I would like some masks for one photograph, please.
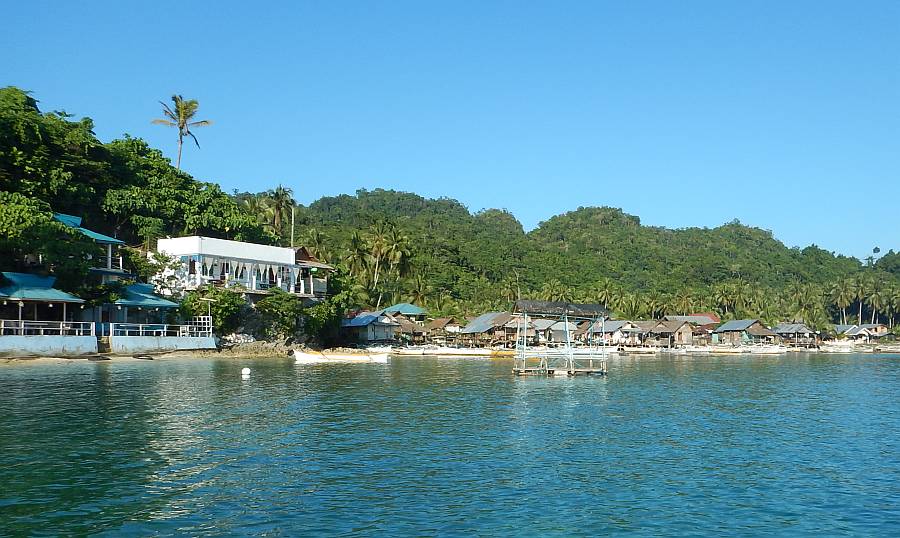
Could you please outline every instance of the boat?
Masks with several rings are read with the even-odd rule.
[[[329,352],[305,351],[293,349],[290,354],[294,359],[296,364],[348,363],[377,363],[384,364],[389,361],[389,353],[375,353]]]
[[[514,350],[508,350],[484,348],[473,348],[455,347],[431,345],[424,345],[422,346],[412,346],[395,348],[392,353],[396,355],[409,356],[476,356],[480,357],[501,356],[513,356]]]
[[[754,344],[746,347],[749,354],[775,355],[779,354],[783,354],[787,352],[787,347],[782,345],[774,344]]]

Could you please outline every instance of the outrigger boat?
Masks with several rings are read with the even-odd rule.
[[[292,349],[291,354],[297,364],[347,363],[387,363],[389,360],[389,353],[376,353],[328,352],[304,351],[296,349]]]
[[[603,341],[590,342],[587,347],[574,348],[573,337],[569,322],[588,321],[591,328],[596,323],[604,324],[607,313],[606,309],[599,305],[541,301],[530,301],[518,300],[516,304],[516,344],[514,374],[528,376],[561,376],[568,377],[580,375],[603,375],[607,374],[606,345]],[[555,348],[529,346],[529,316],[554,317],[562,321],[564,345]],[[589,329],[588,334],[593,334]]]

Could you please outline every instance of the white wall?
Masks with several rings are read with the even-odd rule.
[[[92,336],[26,335],[5,335],[0,337],[0,357],[16,357],[39,356],[66,357],[98,353],[96,337]]]
[[[184,350],[216,349],[214,337],[167,337],[145,336],[111,336],[110,341],[111,352],[118,354],[128,354],[167,351]]]
[[[203,255],[265,262],[289,265],[295,265],[295,254],[293,249],[287,248],[197,236],[184,237],[165,239],[159,239],[157,245],[158,251],[175,257],[198,254]]]

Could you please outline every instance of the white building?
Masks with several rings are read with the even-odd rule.
[[[309,255],[305,248],[296,249],[197,236],[158,239],[157,251],[183,262],[175,275],[181,288],[188,290],[211,284],[216,286],[239,287],[249,293],[266,294],[275,287],[306,298],[323,298],[327,290],[327,274],[334,269]]]

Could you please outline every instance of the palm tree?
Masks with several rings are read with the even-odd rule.
[[[606,308],[609,309],[615,301],[616,293],[616,287],[610,278],[602,278],[595,286],[595,299]]]
[[[246,211],[255,219],[258,224],[264,224],[266,219],[267,212],[266,199],[259,195],[250,195],[242,200],[241,204]]]
[[[619,309],[621,311],[625,318],[634,320],[641,317],[644,312],[644,301],[638,294],[626,294],[621,298]]]
[[[862,312],[863,304],[867,297],[870,289],[872,287],[869,278],[860,272],[854,279],[853,283],[854,297],[858,304],[858,311],[857,324],[862,324]]]
[[[413,280],[412,289],[410,293],[410,299],[412,303],[422,306],[426,305],[428,297],[431,291],[431,288],[421,274],[417,274]]]
[[[567,288],[558,279],[551,279],[544,284],[540,292],[541,297],[545,300],[550,301],[562,301],[567,293]]]
[[[292,190],[280,184],[274,189],[268,192],[266,205],[271,216],[272,229],[275,234],[283,238],[283,231],[285,220],[289,219],[292,211],[296,204],[292,197]]]
[[[831,288],[829,294],[831,302],[836,306],[841,309],[842,324],[847,324],[846,308],[851,305],[855,297],[852,282],[847,279],[842,279],[834,284]]]
[[[695,308],[695,301],[691,294],[687,290],[683,290],[677,293],[673,301],[673,305],[678,312],[682,315],[687,315]]]
[[[180,164],[182,152],[183,140],[186,135],[192,137],[198,148],[200,147],[197,139],[190,128],[212,125],[211,120],[204,120],[192,121],[197,111],[199,104],[197,100],[193,99],[186,100],[180,95],[174,95],[170,98],[173,102],[173,108],[160,100],[165,118],[152,120],[152,123],[178,128],[178,151],[177,155],[176,168],[180,169]]]
[[[869,288],[866,299],[867,304],[872,310],[871,323],[875,323],[877,319],[877,312],[883,308],[885,301],[885,297],[878,285],[874,285]]]

